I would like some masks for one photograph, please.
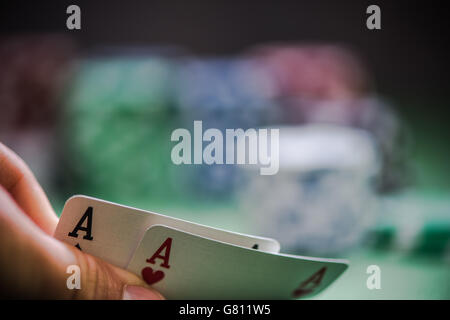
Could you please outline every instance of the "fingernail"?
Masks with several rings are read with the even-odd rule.
[[[138,286],[127,285],[124,287],[123,296],[123,300],[163,300],[164,298],[161,294],[154,290]]]

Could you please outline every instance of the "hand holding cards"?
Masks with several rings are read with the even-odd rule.
[[[84,252],[94,255],[121,268],[125,268],[141,276],[144,280],[170,299],[289,299],[310,296],[318,293],[334,281],[347,267],[347,262],[343,260],[314,258],[279,254],[280,245],[276,240],[231,232],[189,222],[84,196],[76,196],[69,199],[65,206],[55,233],[55,238],[75,246]]]

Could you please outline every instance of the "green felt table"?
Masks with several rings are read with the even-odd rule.
[[[328,288],[312,299],[450,299],[450,259],[440,254],[415,253],[410,250],[403,250],[393,247],[378,249],[364,246],[336,257],[349,259],[350,266],[342,276]],[[228,204],[222,205],[215,203],[194,202],[186,204],[137,200],[130,200],[124,204],[206,225],[243,233],[254,233],[251,222],[247,220],[237,205]],[[425,197],[420,193],[413,192],[393,199],[399,199],[400,205],[393,206],[394,210],[384,222],[395,227],[395,220],[405,221],[401,216],[409,214],[410,205],[419,210],[417,214],[426,211],[429,220],[435,217],[449,225],[449,217],[446,213],[449,206],[449,197],[442,195],[435,197]],[[381,289],[369,290],[365,284],[369,275],[366,271],[369,265],[378,265],[381,270]],[[59,206],[60,211],[62,208],[62,201]]]

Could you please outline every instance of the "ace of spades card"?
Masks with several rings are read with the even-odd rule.
[[[98,257],[121,268],[125,268],[147,229],[153,225],[159,224],[172,227],[204,237],[249,248],[257,248],[262,251],[279,252],[280,246],[278,242],[273,239],[247,235],[209,227],[156,213],[133,208],[86,196],[76,195],[67,200],[54,235],[58,239],[72,245],[85,252]]]

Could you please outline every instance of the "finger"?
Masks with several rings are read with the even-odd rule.
[[[22,159],[12,151],[0,142],[0,185],[4,187],[12,196],[17,203],[28,216],[43,230],[48,234],[52,235],[57,225],[58,219],[51,206],[44,192],[31,171]]]
[[[81,289],[73,291],[71,298],[80,299],[106,299],[145,300],[160,300],[164,299],[162,295],[155,290],[147,286],[146,283],[134,274],[114,266],[105,262],[100,259],[84,253],[73,247],[68,247],[74,254],[81,271]]]
[[[127,271],[113,266],[99,259],[84,253],[51,237],[35,225],[28,216],[24,214],[4,188],[0,187],[0,240],[2,244],[0,248],[0,284],[0,294],[10,298],[69,299],[117,299],[128,298],[162,299],[161,295],[147,286],[139,277]],[[67,267],[75,265],[80,268],[81,289],[69,289],[67,283],[68,276]]]

